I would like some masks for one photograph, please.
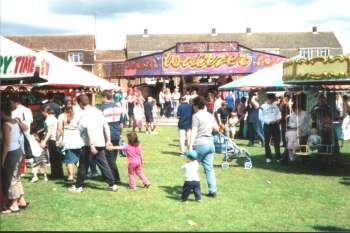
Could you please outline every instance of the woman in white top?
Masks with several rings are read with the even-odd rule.
[[[304,110],[300,108],[297,108],[296,104],[294,103],[292,107],[292,110],[289,119],[288,126],[298,129],[297,133],[299,138],[299,141],[300,145],[306,145],[307,143],[309,133],[310,125],[311,127],[310,121],[310,117],[307,111]]]
[[[23,141],[23,135],[21,131],[27,131],[28,127],[17,118],[12,120],[11,115],[11,108],[9,104],[3,104],[1,111],[1,116],[3,132],[2,155],[1,164],[2,168],[2,172],[1,177],[2,177],[3,193],[6,199],[2,213],[7,214],[18,212],[20,211],[20,208],[25,208],[28,204],[24,198],[24,192],[22,184],[21,184],[19,168],[23,156],[23,152],[21,148],[21,145]]]
[[[159,93],[159,97],[158,97],[160,108],[160,117],[164,117],[163,116],[165,113],[165,106],[164,108],[165,100],[165,94],[166,88],[163,87],[161,91]]]
[[[173,112],[173,116],[175,116],[176,118],[177,114],[177,109],[179,105],[180,95],[179,90],[178,92],[178,88],[175,88],[174,92],[172,94],[172,100]]]
[[[80,118],[78,114],[74,114],[72,101],[70,100],[65,102],[64,114],[63,112],[58,118],[58,123],[57,134],[56,139],[61,142],[56,143],[59,144],[64,152],[64,163],[66,164],[68,176],[67,181],[73,181],[74,171],[74,166],[79,160],[79,158],[82,153],[82,147],[84,146],[84,142],[81,136],[80,131]]]
[[[51,106],[45,106],[42,112],[42,113],[46,119],[45,120],[46,130],[46,134],[44,138],[41,143],[41,148],[46,148],[48,145],[50,163],[51,169],[51,178],[56,179],[64,178],[63,177],[62,159],[62,155],[58,153],[56,143],[57,121],[54,111],[49,107]]]

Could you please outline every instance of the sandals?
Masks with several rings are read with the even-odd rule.
[[[17,213],[20,212],[20,209],[14,210],[10,208],[6,209],[8,210],[4,210],[0,213],[5,214]]]
[[[30,202],[28,202],[27,200],[26,205],[19,205],[20,210],[21,209],[25,209],[29,206]]]

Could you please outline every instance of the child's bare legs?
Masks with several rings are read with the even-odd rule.
[[[74,165],[71,163],[70,163],[66,165],[67,170],[68,178],[67,180],[69,181],[73,180],[74,172]]]
[[[35,166],[32,168],[32,172],[33,178],[32,176],[31,182],[33,183],[38,181],[38,176],[37,176],[39,168],[39,166]]]

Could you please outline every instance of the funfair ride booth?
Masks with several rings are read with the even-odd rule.
[[[301,145],[297,153],[300,155],[309,155],[313,154],[322,155],[339,155],[345,151],[339,151],[342,147],[339,143],[339,139],[347,140],[350,128],[350,124],[349,115],[345,114],[339,117],[339,110],[337,104],[336,95],[349,96],[350,78],[350,56],[329,56],[327,57],[318,57],[310,59],[300,59],[292,61],[288,61],[283,64],[283,79],[284,83],[297,86],[300,92],[306,93],[307,101],[306,106],[307,110],[318,114],[313,114],[317,121],[315,125],[321,138],[321,143],[312,150],[309,145]],[[321,97],[327,101],[325,108],[320,107]],[[318,112],[318,109],[323,110]]]
[[[182,93],[190,89],[196,89],[200,95],[205,95],[211,89],[217,89],[217,87],[245,75],[253,73],[260,69],[276,64],[285,59],[285,57],[273,54],[252,50],[236,42],[186,42],[182,43],[178,43],[173,47],[161,52],[147,55],[127,60],[124,67],[124,78],[138,80],[140,85],[143,80],[153,80],[158,84],[160,80],[177,79],[176,83]],[[152,93],[142,94],[146,95],[150,94],[157,95],[155,89],[159,92],[159,88],[155,88],[151,88]]]
[[[46,82],[49,69],[49,63],[45,59],[41,59],[38,57],[36,52],[32,50],[18,44],[0,35],[0,81],[2,86],[7,85],[30,84],[35,83]]]

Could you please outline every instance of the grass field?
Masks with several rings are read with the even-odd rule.
[[[218,187],[218,195],[214,200],[203,195],[202,203],[196,203],[192,194],[187,204],[179,201],[184,176],[181,166],[186,159],[177,155],[178,149],[177,132],[175,127],[164,127],[158,129],[159,134],[155,136],[139,134],[145,155],[144,172],[153,184],[149,189],[142,189],[140,179],[138,183],[140,188],[136,191],[132,191],[127,188],[127,164],[125,158],[117,158],[123,184],[116,193],[107,191],[105,183],[98,180],[87,179],[83,192],[79,194],[67,192],[69,185],[62,181],[50,181],[45,183],[42,179],[37,183],[31,184],[28,177],[23,180],[26,197],[31,202],[29,208],[17,214],[0,216],[2,230],[28,230],[97,231],[101,230],[110,231],[158,231],[261,231],[333,231],[350,230],[350,146],[348,142],[341,150],[348,153],[343,155],[340,164],[321,163],[320,160],[312,159],[303,165],[300,161],[291,165],[275,164],[265,164],[262,148],[257,145],[249,150],[253,156],[253,168],[249,170],[244,169],[240,160],[232,162],[229,170],[223,170],[220,166],[223,156],[218,153],[215,158],[215,169]],[[200,171],[202,194],[207,193],[207,186],[202,167]],[[245,145],[247,141],[238,141],[238,145]]]

